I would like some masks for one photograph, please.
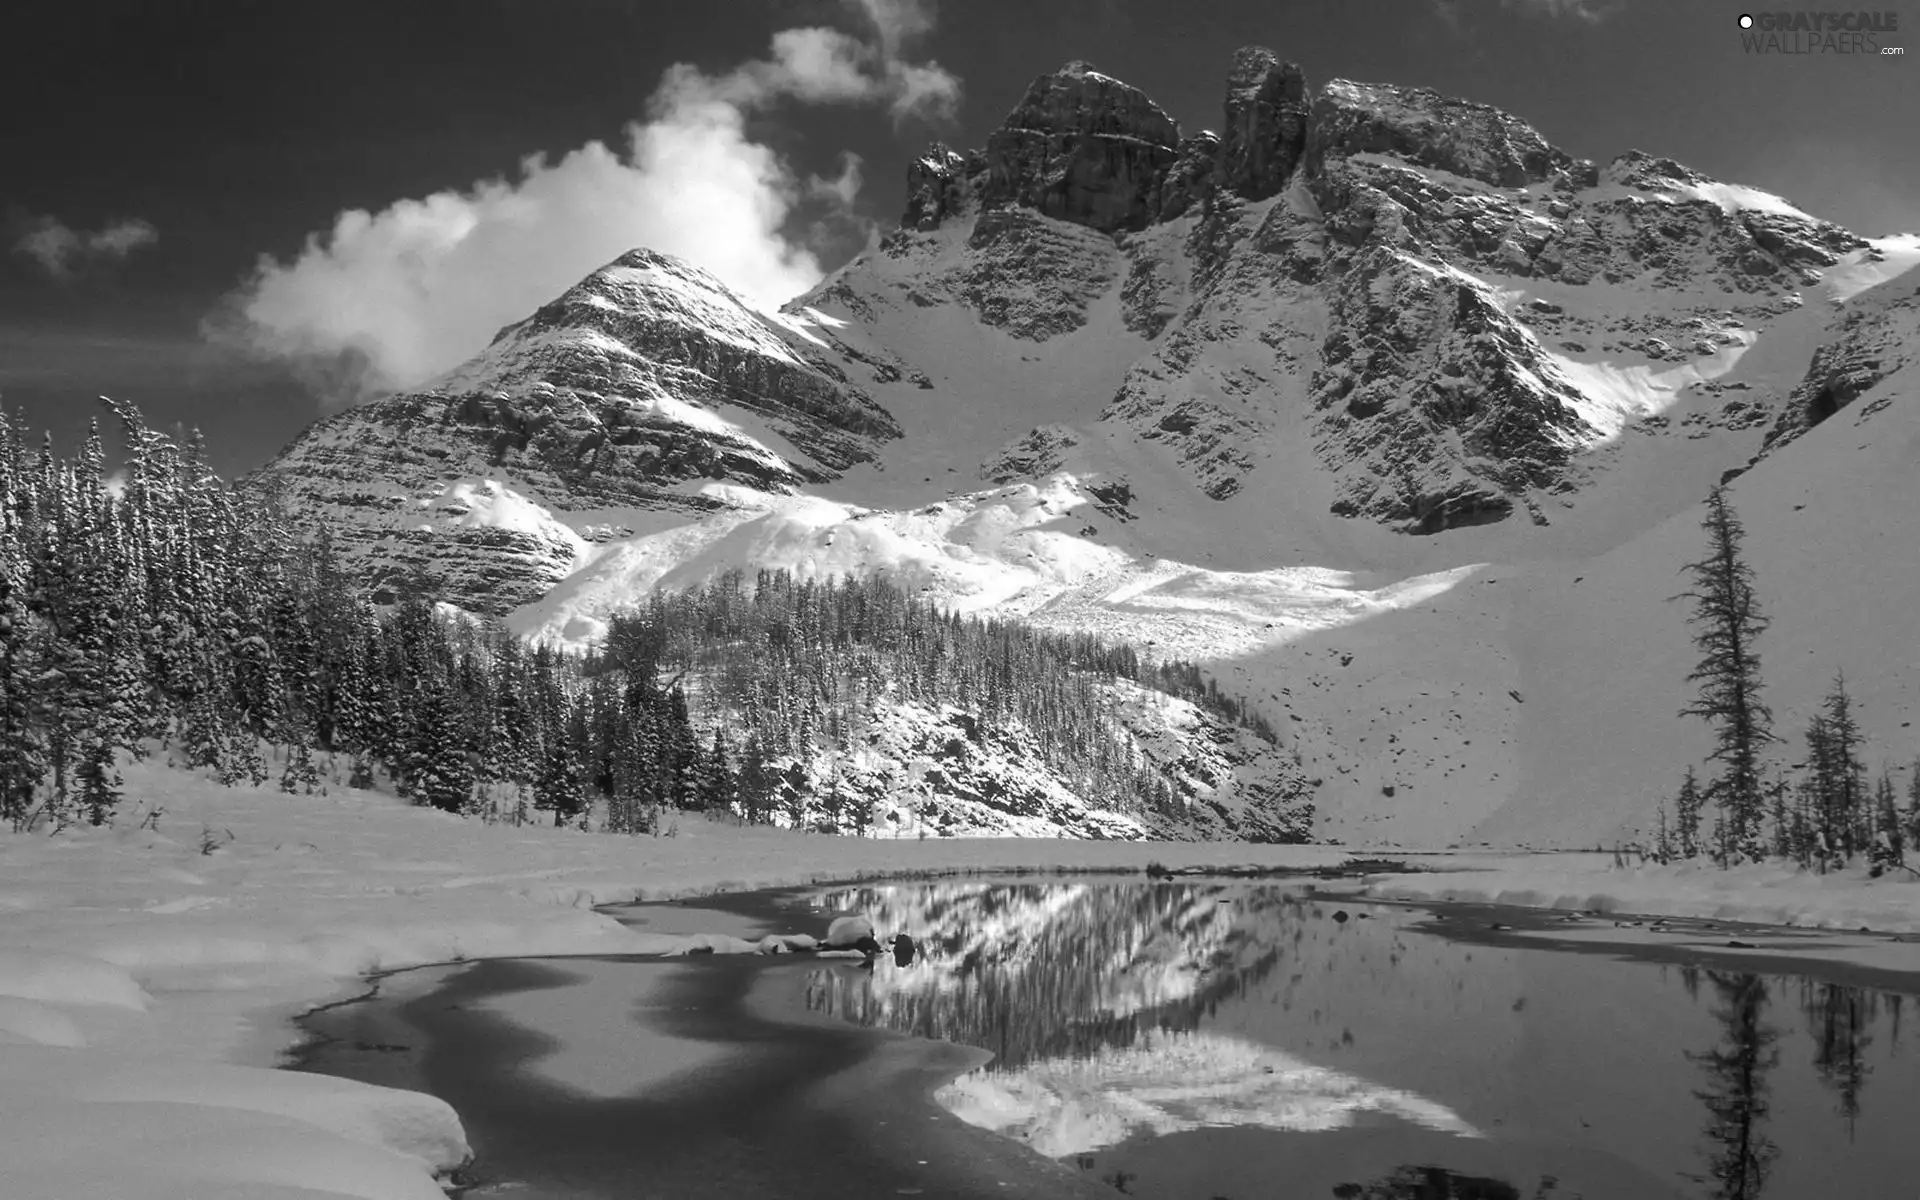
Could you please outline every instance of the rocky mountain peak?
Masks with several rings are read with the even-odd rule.
[[[1440,170],[1497,187],[1517,188],[1548,181],[1572,186],[1592,186],[1598,179],[1592,163],[1575,159],[1551,144],[1527,124],[1497,108],[1442,95],[1434,90],[1336,79],[1321,88],[1312,105],[1312,138],[1307,152],[1310,168],[1317,170],[1329,155],[1389,154],[1421,167]]]
[[[722,480],[777,493],[834,477],[901,432],[891,416],[807,341],[752,307],[707,271],[668,255],[640,248],[606,264],[520,322],[505,327],[479,355],[421,388],[342,412],[313,425],[262,469],[281,478],[292,501],[336,527],[343,556],[358,563],[377,586],[420,572],[436,578],[443,596],[474,612],[499,613],[536,598],[574,569],[587,538],[556,514],[627,507],[700,513],[718,506],[704,486]]]
[[[1222,184],[1230,191],[1253,201],[1281,192],[1306,148],[1310,110],[1305,76],[1297,64],[1282,61],[1272,50],[1251,45],[1237,50],[1229,74],[1225,102],[1225,134],[1218,149]]]
[[[1142,91],[1077,60],[1036,78],[980,152],[962,153],[937,142],[908,168],[905,228],[927,232],[977,201],[989,206],[1016,206],[1107,233],[1139,230],[1186,214],[1214,188],[1253,202],[1279,194],[1301,167],[1318,176],[1329,162],[1376,154],[1495,187],[1516,188],[1548,181],[1570,191],[1599,182],[1594,164],[1568,156],[1525,123],[1498,109],[1419,88],[1336,80],[1313,92],[1302,69],[1264,46],[1248,46],[1236,51],[1226,78],[1222,132],[1205,131],[1183,139],[1177,123]]]
[[[999,128],[989,136],[985,155],[987,171],[983,199],[988,203],[1013,203],[1055,218],[1107,232],[1141,229],[1157,220],[1160,183],[1178,155],[1180,136],[1177,124],[1143,92],[1078,61],[1036,78]]]
[[[978,152],[961,153],[935,140],[920,157],[909,164],[907,174],[907,207],[901,223],[906,228],[922,231],[936,229],[944,219],[964,211],[974,191],[974,185],[985,170],[985,157]]]

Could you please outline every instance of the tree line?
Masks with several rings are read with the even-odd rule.
[[[607,832],[646,833],[673,807],[732,812],[754,821],[811,822],[834,807],[808,761],[852,748],[876,713],[898,703],[960,708],[980,731],[1018,731],[1046,767],[1084,797],[1128,812],[1175,804],[1167,780],[1138,755],[1112,713],[1116,679],[1180,696],[1271,741],[1273,729],[1186,662],[1147,664],[1128,646],[947,613],[885,579],[818,581],[761,571],[750,586],[738,571],[682,593],[655,595],[613,621],[606,642],[583,656],[525,644],[497,624],[446,611],[418,591],[380,607],[343,566],[327,531],[302,529],[268,477],[238,489],[209,469],[199,435],[176,438],[149,428],[133,406],[106,401],[126,440],[124,465],[111,476],[97,422],[74,457],[56,455],[49,436],[33,450],[0,412],[0,824],[109,824],[122,798],[117,756],[159,752],[221,780],[303,793],[384,783],[419,804],[496,820],[586,824],[597,811]]]
[[[1693,641],[1701,657],[1688,679],[1700,686],[1696,698],[1680,715],[1703,717],[1714,730],[1713,773],[1704,783],[1690,766],[1670,808],[1660,805],[1653,855],[1662,862],[1705,856],[1721,867],[1779,857],[1822,871],[1863,859],[1874,876],[1905,864],[1907,850],[1920,844],[1920,759],[1915,762],[1903,801],[1889,767],[1869,781],[1863,736],[1843,672],[1837,672],[1826,697],[1802,734],[1804,758],[1791,766],[1766,760],[1766,747],[1788,743],[1774,731],[1773,713],[1764,700],[1758,641],[1770,625],[1759,604],[1752,572],[1741,552],[1745,531],[1723,488],[1711,492],[1702,526],[1707,535],[1707,554],[1683,568],[1692,586],[1675,599],[1692,600]],[[1702,828],[1708,813],[1713,815],[1711,828]]]

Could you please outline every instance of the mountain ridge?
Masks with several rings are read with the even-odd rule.
[[[1510,826],[1530,838],[1626,836],[1651,821],[1654,766],[1676,773],[1699,739],[1630,722],[1621,737],[1660,747],[1614,778],[1565,747],[1579,696],[1541,708],[1533,676],[1559,619],[1610,622],[1568,599],[1566,581],[1648,539],[1679,547],[1690,509],[1715,482],[1772,493],[1797,441],[1829,441],[1845,423],[1905,419],[1915,335],[1897,293],[1920,239],[1866,239],[1767,195],[1635,150],[1600,165],[1571,157],[1510,114],[1421,89],[1335,80],[1313,90],[1298,67],[1250,47],[1232,61],[1219,132],[1185,133],[1141,92],[1080,62],[1039,77],[980,151],[934,145],[910,163],[901,226],[777,314],[754,312],[697,269],[642,251],[607,265],[428,389],[328,419],[269,465],[308,509],[343,526],[345,551],[385,588],[417,575],[469,609],[506,615],[527,635],[582,643],[631,596],[745,565],[827,574],[885,569],[952,607],[1125,636],[1152,652],[1203,660],[1278,725],[1318,787],[1319,834],[1360,840],[1509,838],[1500,813],[1547,795]],[[1638,598],[1677,590],[1643,563],[1624,588]],[[1911,694],[1889,684],[1887,730],[1912,713]],[[1627,677],[1594,688],[1628,704]]]

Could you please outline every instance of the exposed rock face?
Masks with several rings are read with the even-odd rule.
[[[991,483],[1002,484],[1019,479],[1042,478],[1065,466],[1067,452],[1078,444],[1078,437],[1069,427],[1054,425],[1037,427],[1023,437],[1011,443],[981,465],[980,476]]]
[[[1592,165],[1580,163],[1553,146],[1523,122],[1495,108],[1440,95],[1432,90],[1334,80],[1321,89],[1314,101],[1307,152],[1310,168],[1317,170],[1329,157],[1350,157],[1357,154],[1388,154],[1420,167],[1439,170],[1490,185],[1512,188],[1543,182],[1562,182],[1571,188],[1594,183]]]
[[[880,252],[906,270],[906,300],[918,309],[958,303],[971,310],[981,323],[1023,340],[1042,342],[1084,326],[1090,304],[1109,286],[1124,264],[1111,237],[1089,228],[1045,218],[1032,209],[1004,205],[985,208],[972,218],[967,238],[958,245],[913,237],[903,228],[881,240]],[[836,283],[806,299],[807,303],[829,302],[853,311],[868,304],[862,297]],[[839,350],[847,356],[864,360],[870,352]]]
[[[1178,156],[1180,139],[1177,124],[1139,90],[1093,70],[1089,64],[1077,62],[1036,79],[999,129],[989,136],[986,154],[988,172],[982,199],[989,203],[1014,203],[1055,218],[1106,232],[1141,229],[1158,218],[1160,184]]]
[[[923,231],[935,229],[945,220],[965,212],[978,182],[985,175],[985,157],[978,152],[961,153],[935,141],[922,156],[909,165],[907,177],[907,208],[902,220],[903,227]]]
[[[1216,186],[1216,171],[1222,141],[1217,134],[1204,130],[1181,140],[1175,160],[1162,181],[1159,196],[1158,219],[1164,221],[1173,220],[1201,204]]]
[[[1334,511],[1345,516],[1367,516],[1419,534],[1501,519],[1529,489],[1562,487],[1573,450],[1599,434],[1579,415],[1580,393],[1542,361],[1539,346],[1501,307],[1488,288],[1468,277],[1376,246],[1335,293],[1335,325],[1322,350],[1322,367],[1312,375],[1313,401],[1322,414],[1319,442],[1324,461],[1343,481]]]
[[[1218,152],[1223,186],[1248,200],[1259,200],[1278,193],[1283,188],[1306,149],[1309,112],[1304,75],[1296,64],[1282,63],[1272,51],[1259,47],[1246,47],[1235,53],[1227,88],[1224,131]]]
[[[1920,343],[1920,288],[1908,287],[1849,308],[1835,324],[1836,337],[1816,350],[1806,376],[1791,393],[1765,439],[1759,458],[1775,452],[1816,426],[1845,412],[1857,423],[1893,401],[1897,393],[1891,390],[1853,412],[1855,402],[1899,371],[1912,368],[1916,361],[1912,348]],[[1906,391],[1910,395],[1914,385],[1909,381]]]

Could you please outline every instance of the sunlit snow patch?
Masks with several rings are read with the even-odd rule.
[[[936,1099],[967,1123],[1021,1139],[1041,1153],[1055,1158],[1104,1149],[1139,1133],[1161,1136],[1207,1127],[1255,1127],[1287,1132],[1324,1132],[1353,1126],[1361,1113],[1382,1113],[1434,1131],[1469,1137],[1484,1136],[1451,1109],[1415,1094],[1302,1061],[1281,1051],[1239,1039],[1200,1033],[1152,1033],[1132,1047],[1108,1050],[1088,1058],[1046,1060],[1013,1072],[975,1071],[937,1091]]]
[[[1869,239],[1869,249],[1856,250],[1843,257],[1838,264],[1825,272],[1824,290],[1830,301],[1841,303],[1864,291],[1900,276],[1920,265],[1920,234],[1902,234],[1880,239]]]
[[[414,504],[432,519],[419,527],[430,530],[436,526],[463,528],[492,528],[521,534],[572,549],[577,561],[584,553],[588,544],[568,526],[556,519],[547,508],[496,479],[462,479],[445,483],[437,493],[417,497]]]
[[[1751,187],[1708,180],[1697,182],[1672,182],[1668,189],[1677,195],[1717,204],[1724,212],[1747,210],[1791,217],[1811,222],[1816,219],[1778,196]]]
[[[1738,329],[1729,331],[1739,342],[1723,346],[1711,355],[1659,371],[1648,365],[1617,366],[1610,362],[1581,362],[1542,348],[1541,354],[1562,374],[1584,400],[1577,407],[1582,418],[1601,433],[1603,441],[1616,437],[1630,423],[1669,409],[1685,388],[1729,373],[1758,337],[1750,330]]]

